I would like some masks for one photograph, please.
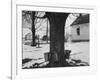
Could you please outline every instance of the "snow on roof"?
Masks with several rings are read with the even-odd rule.
[[[83,15],[77,18],[71,25],[71,26],[79,24],[89,23],[89,14],[85,15]]]

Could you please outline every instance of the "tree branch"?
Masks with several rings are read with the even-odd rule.
[[[35,16],[35,18],[43,19],[48,17],[46,16],[45,14],[43,17]]]

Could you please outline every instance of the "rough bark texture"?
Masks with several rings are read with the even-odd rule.
[[[50,54],[51,52],[50,64],[49,62],[50,66],[58,67],[56,66],[65,66],[66,64],[64,50],[64,28],[66,19],[68,15],[69,14],[57,13],[47,13],[48,19],[49,17],[50,25]]]
[[[35,27],[34,23],[35,19],[35,12],[32,12],[32,42],[31,46],[36,46],[35,37]]]
[[[47,44],[48,42],[48,18],[47,21],[47,28],[46,32],[47,38]]]

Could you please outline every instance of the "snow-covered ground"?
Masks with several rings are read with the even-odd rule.
[[[31,47],[33,46],[23,44],[23,59],[24,59],[28,58],[33,60],[29,62],[31,63],[28,62],[27,65],[29,65],[29,66],[35,63],[40,63],[45,61],[44,57],[44,53],[49,52],[49,44],[40,44],[40,48],[39,49],[36,45],[36,47]],[[88,62],[89,64],[89,42],[83,42],[69,43],[67,43],[69,42],[65,43],[65,50],[71,50],[71,56],[69,56],[73,59],[79,59],[85,62]]]
[[[33,47],[29,45],[24,45],[23,43],[23,59],[27,58],[36,59],[40,58],[44,58],[44,54],[45,52],[49,52],[49,44],[40,44],[40,45],[39,49],[38,46],[34,47]]]
[[[71,54],[71,58],[75,59],[79,59],[85,62],[88,62],[89,64],[89,42],[78,42],[74,43],[65,43],[65,47],[66,51],[67,49],[72,51]]]

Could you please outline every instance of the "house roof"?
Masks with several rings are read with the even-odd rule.
[[[80,24],[89,23],[89,14],[85,15],[83,15],[77,18],[71,25],[71,26]]]

